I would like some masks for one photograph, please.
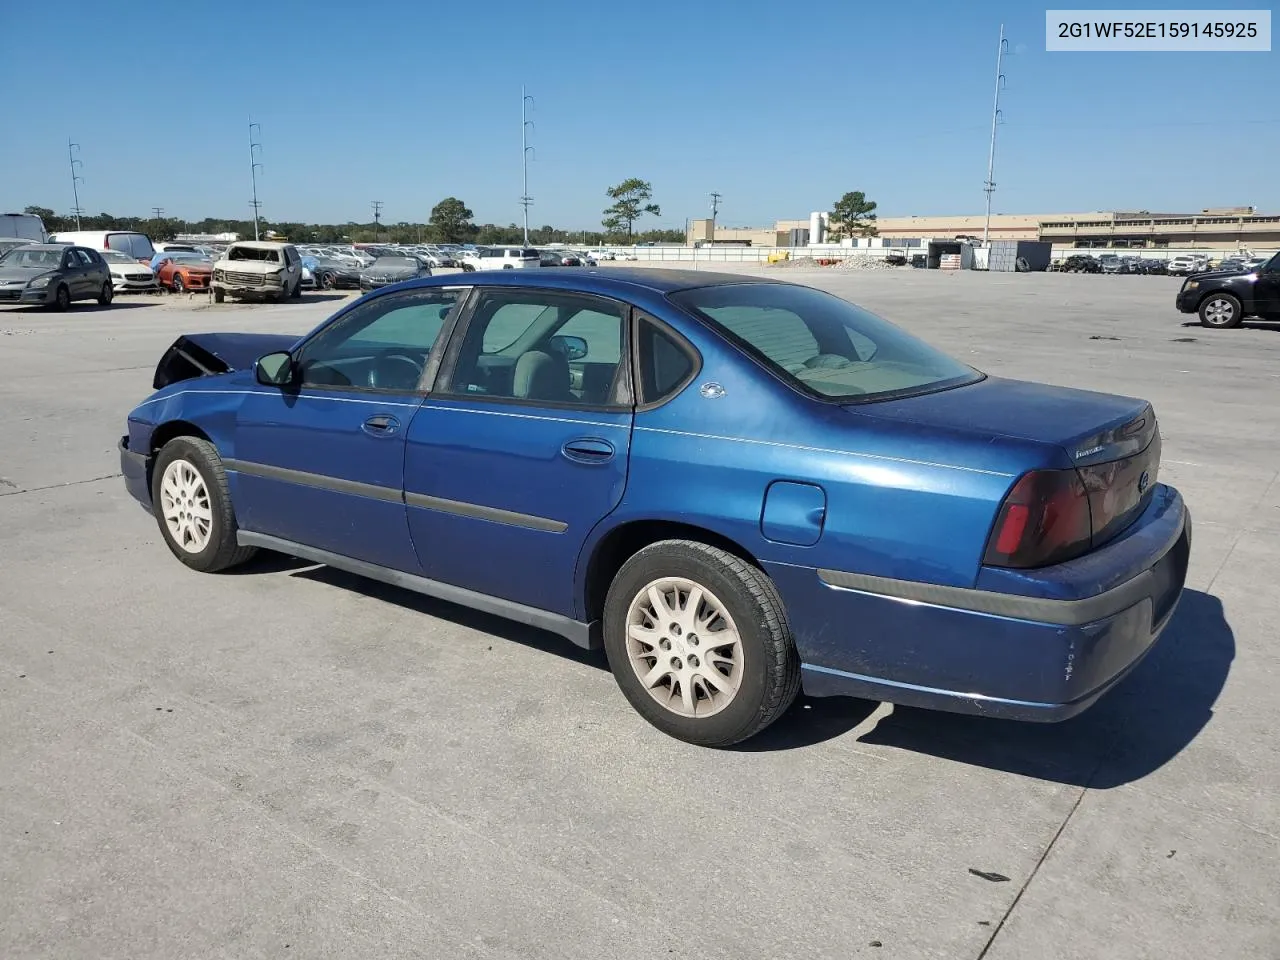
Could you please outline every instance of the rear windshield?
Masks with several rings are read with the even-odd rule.
[[[815,289],[787,283],[739,283],[705,287],[672,293],[670,299],[703,319],[793,387],[818,398],[846,402],[866,402],[932,392],[981,380],[984,375],[922,342],[896,326],[847,301]]]
[[[369,267],[371,271],[383,270],[394,271],[413,271],[419,269],[420,261],[407,257],[380,257]]]

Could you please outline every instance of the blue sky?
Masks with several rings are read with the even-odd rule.
[[[998,27],[1003,20],[1010,42],[995,180],[997,213],[1111,209],[1187,210],[1243,203],[1280,213],[1280,53],[1045,53],[1044,5],[1010,2],[783,3],[778,0],[685,0],[451,3],[380,0],[225,2],[192,5],[6,3],[1,22],[7,35],[37,42],[5,44],[8,77],[27,77],[20,124],[10,123],[0,153],[0,208],[72,206],[65,148],[69,135],[82,146],[81,204],[91,212],[142,213],[157,205],[175,217],[249,216],[247,114],[261,123],[263,216],[269,220],[369,221],[371,199],[384,201],[384,222],[425,220],[433,203],[450,194],[467,201],[479,221],[516,222],[520,216],[520,87],[535,96],[530,223],[595,229],[608,186],[632,175],[651,180],[665,227],[708,214],[710,190],[722,193],[721,223],[752,226],[828,208],[845,190],[863,189],[885,215],[981,213]]]

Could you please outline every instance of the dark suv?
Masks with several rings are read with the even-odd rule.
[[[1280,321],[1280,252],[1250,273],[1216,271],[1192,274],[1184,282],[1176,298],[1176,306],[1182,313],[1197,313],[1203,326],[1215,328],[1229,328],[1238,326],[1247,315],[1263,320]]]

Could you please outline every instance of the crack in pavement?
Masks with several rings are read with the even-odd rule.
[[[30,488],[0,492],[0,497],[8,497],[78,485],[87,484],[122,477],[120,472],[86,479],[69,481]],[[0,484],[13,485],[11,481],[0,479]]]

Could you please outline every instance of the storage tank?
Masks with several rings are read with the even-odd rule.
[[[812,212],[810,216],[809,241],[812,244],[819,244],[825,242],[825,229],[824,214],[821,212]]]

